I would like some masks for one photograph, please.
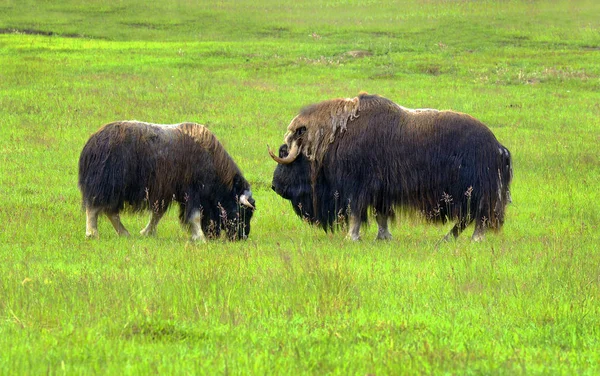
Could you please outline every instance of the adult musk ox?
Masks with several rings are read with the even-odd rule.
[[[358,240],[360,227],[367,219],[367,209],[372,207],[378,226],[377,239],[389,239],[388,220],[393,217],[395,207],[416,209],[433,221],[454,221],[455,225],[445,238],[456,237],[474,220],[476,225],[472,240],[482,240],[486,228],[499,229],[504,221],[506,204],[510,202],[509,186],[512,178],[511,155],[483,123],[468,115],[451,111],[424,110],[410,110],[380,96],[361,94],[353,99],[333,99],[306,107],[290,123],[278,156],[269,149],[270,156],[278,163],[274,173],[272,188],[279,195],[291,201],[296,214],[312,223],[319,223],[325,230],[333,230],[339,220],[349,222],[349,239]]]
[[[204,240],[208,237],[217,237],[223,229],[230,240],[245,239],[250,232],[250,221],[253,214],[255,201],[252,196],[249,184],[222,145],[210,131],[202,125],[191,123],[168,125],[153,124],[135,121],[120,121],[107,124],[91,136],[84,147],[79,160],[79,175],[78,184],[81,191],[86,215],[86,236],[97,237],[97,218],[100,213],[105,213],[119,235],[130,235],[120,220],[119,213],[125,208],[137,211],[147,209],[151,211],[151,217],[146,227],[141,231],[141,235],[153,235],[156,231],[156,226],[172,202],[176,201],[180,208],[180,220],[191,229],[192,240]]]

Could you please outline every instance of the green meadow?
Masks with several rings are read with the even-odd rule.
[[[600,371],[600,5],[597,1],[340,0],[283,2],[271,0],[176,1],[33,1],[0,0],[0,375],[59,374],[499,374],[598,375]],[[472,225],[456,242],[437,243],[452,227],[431,225],[412,212],[401,212],[391,227],[393,241],[376,242],[376,224],[364,227],[362,242],[346,241],[344,232],[326,233],[299,220],[289,203],[270,190],[274,164],[266,150],[281,145],[287,125],[303,106],[331,98],[356,96],[361,91],[382,95],[406,107],[450,109],[471,114],[486,123],[513,155],[514,175],[505,226],[479,243],[471,243]],[[77,182],[77,160],[87,138],[106,122],[130,119],[159,123],[190,121],[205,124],[222,142],[251,183],[257,207],[248,241],[193,243],[172,209],[159,224],[157,237],[145,238],[139,234],[149,216],[125,213],[121,218],[133,236],[119,239],[106,217],[99,218],[100,239],[88,240]]]

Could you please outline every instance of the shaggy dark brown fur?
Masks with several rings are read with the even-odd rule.
[[[202,213],[202,230],[209,235],[217,236],[223,227],[231,238],[245,238],[249,232],[249,222],[254,209],[239,204],[238,199],[244,195],[249,196],[250,186],[233,160],[213,134],[202,125],[191,123],[160,125],[134,121],[121,121],[108,124],[92,135],[84,147],[79,160],[79,184],[85,208],[99,208],[107,214],[116,214],[125,209],[137,211],[145,209],[162,214],[174,200],[180,205],[180,219],[188,225],[195,210]]]
[[[471,221],[476,220],[476,231],[479,237],[486,228],[498,229],[504,221],[505,208],[510,199],[509,187],[512,177],[511,155],[483,123],[468,115],[451,111],[423,110],[408,110],[383,97],[362,94],[352,100],[338,99],[323,102],[304,108],[289,126],[279,157],[284,158],[293,145],[300,145],[300,155],[291,164],[279,164],[274,172],[273,187],[277,193],[291,200],[297,214],[319,223],[326,229],[332,229],[337,220],[354,216],[362,222],[366,221],[369,206],[385,218],[392,216],[395,207],[410,207],[422,212],[430,220],[457,221],[452,233],[456,237]],[[351,108],[340,112],[340,108]]]

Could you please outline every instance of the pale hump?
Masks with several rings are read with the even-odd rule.
[[[239,169],[227,152],[223,146],[212,133],[203,125],[195,123],[182,123],[178,125],[178,129],[184,134],[189,136],[205,150],[214,156],[213,158],[217,172],[222,182],[230,189],[232,189],[234,177],[240,173]]]
[[[344,132],[347,128],[348,121],[351,121],[358,117],[359,105],[359,97],[353,98],[343,98],[330,100],[309,106],[293,119],[289,126],[285,138],[285,143],[291,146],[291,138],[299,128],[306,127],[306,131],[303,137],[302,146],[302,151],[309,160],[316,160],[321,162],[330,144],[335,140],[336,136]]]

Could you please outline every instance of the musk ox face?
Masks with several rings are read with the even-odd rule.
[[[254,210],[245,207],[241,207],[238,213],[239,217],[237,221],[236,226],[232,230],[228,231],[228,238],[231,240],[241,239],[246,240],[250,233],[250,221],[253,215]],[[250,202],[254,205],[254,199]]]
[[[297,215],[311,222],[315,222],[315,215],[313,211],[313,195],[310,177],[311,166],[309,160],[301,154],[297,154],[292,162],[278,164],[275,170],[272,183],[272,189],[283,198],[291,201],[294,210]],[[288,159],[290,154],[287,145],[283,144],[279,149],[278,158],[284,160]]]
[[[256,208],[256,204],[254,199],[250,190],[245,189],[244,179],[239,175],[234,178],[233,193],[233,197],[230,197],[232,193],[224,192],[218,197],[215,198],[216,204],[212,205],[200,205],[201,228],[203,232],[208,239],[214,239],[218,238],[224,233],[228,240],[246,240],[250,233],[250,222]],[[180,215],[185,215],[185,209]]]
[[[221,208],[221,218],[224,222],[224,227],[226,230],[226,234],[229,240],[246,240],[250,233],[250,222],[256,207],[255,205],[255,201],[251,196],[251,192],[245,191],[238,197],[237,202],[232,203],[230,208]],[[227,216],[233,216],[233,218],[227,218]]]
[[[218,217],[206,216],[202,216],[202,229],[205,235],[209,239],[216,239],[220,237],[223,231],[225,232],[227,239],[232,241],[239,240],[246,240],[250,233],[251,228],[250,223],[254,210],[232,202],[231,207],[226,207],[222,205],[217,206]],[[252,198],[249,202],[253,205],[256,204]]]
[[[254,210],[240,205],[233,204],[235,207],[226,208],[220,205],[218,209],[221,213],[219,214],[220,218],[216,221],[208,217],[203,218],[202,228],[207,237],[212,239],[220,237],[222,228],[224,229],[228,239],[233,241],[238,240],[246,240],[250,233],[250,223]],[[256,204],[252,198],[249,202],[253,205]]]
[[[244,207],[241,207],[239,213],[239,218],[236,225],[233,230],[228,232],[228,236],[230,240],[241,239],[247,239],[250,233],[250,221],[252,217],[253,213],[253,209],[248,209]],[[255,204],[252,202],[253,206]]]

